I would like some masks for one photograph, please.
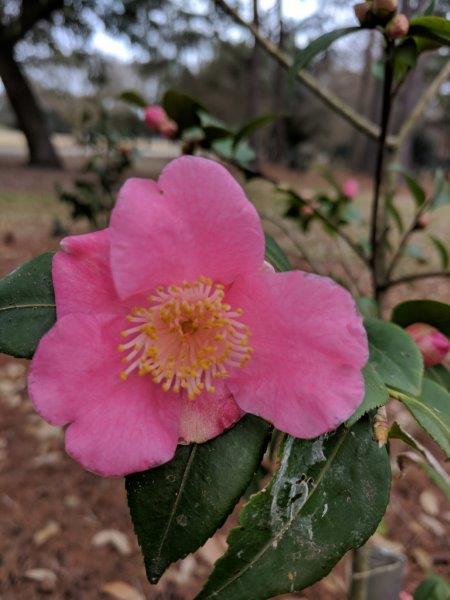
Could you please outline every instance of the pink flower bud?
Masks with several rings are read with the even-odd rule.
[[[162,124],[168,120],[169,118],[165,110],[161,106],[157,105],[153,105],[146,108],[144,112],[144,116],[147,126],[151,129],[159,132]]]
[[[349,178],[343,183],[342,187],[342,191],[345,196],[350,199],[354,198],[358,195],[359,191],[359,184],[357,180],[353,178]]]
[[[170,119],[168,119],[162,123],[159,130],[161,134],[165,137],[170,138],[174,137],[178,130],[178,127],[176,122]]]
[[[450,341],[445,335],[431,325],[420,323],[415,323],[405,328],[405,330],[413,339],[421,351],[424,361],[425,367],[433,366],[442,363],[450,350]]]
[[[398,0],[373,0],[373,5],[372,9],[374,14],[378,17],[384,18],[395,12],[397,9],[398,4]]]
[[[409,22],[407,17],[403,14],[398,14],[393,17],[389,22],[386,27],[386,33],[390,39],[398,39],[406,36],[409,30]]]
[[[300,207],[300,214],[305,217],[313,216],[315,211],[314,212],[314,207],[309,205],[304,205]]]
[[[430,215],[427,213],[421,215],[417,221],[416,228],[419,229],[424,229],[429,225],[430,219]]]
[[[364,2],[354,5],[354,11],[356,16],[358,20],[361,24],[365,23],[368,17],[372,7],[372,2]]]

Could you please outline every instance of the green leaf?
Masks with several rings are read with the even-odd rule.
[[[450,597],[450,585],[446,580],[436,574],[430,573],[427,577],[418,587],[415,591],[413,596],[414,600],[448,600]]]
[[[414,397],[407,395],[403,395],[399,398],[408,409],[422,428],[440,445],[448,457],[450,457],[450,394],[442,387],[433,381],[425,377],[423,380],[422,391],[419,397]]]
[[[423,264],[427,262],[421,248],[416,244],[408,244],[405,250],[405,255],[410,256],[410,257],[415,259],[419,264]]]
[[[429,237],[437,251],[440,257],[441,265],[443,269],[447,269],[449,265],[449,254],[447,249],[444,243],[440,239],[433,235],[429,235]]]
[[[248,137],[252,134],[258,129],[280,118],[281,114],[270,113],[272,114],[267,114],[261,115],[251,120],[239,129],[239,131],[235,134],[233,146],[236,148],[241,141]]]
[[[178,446],[174,459],[165,465],[125,477],[129,507],[135,530],[144,558],[147,575],[151,583],[156,583],[169,565],[201,546],[223,523],[248,486],[257,470],[268,441],[270,426],[262,420],[252,415],[247,415],[230,430],[206,443]]]
[[[131,105],[141,108],[146,108],[149,104],[143,97],[140,93],[134,90],[125,90],[117,97],[121,100]]]
[[[362,27],[359,26],[355,27],[349,27],[337,29],[322,35],[318,38],[314,40],[306,47],[298,53],[289,70],[289,76],[292,80],[297,72],[301,70],[318,54],[326,50],[337,40],[347,35],[357,32],[362,31]]]
[[[377,318],[379,315],[379,308],[376,301],[372,298],[368,297],[357,297],[356,300],[357,307],[364,318],[368,318],[372,317]]]
[[[448,337],[450,337],[450,305],[445,303],[429,300],[410,300],[402,303],[396,306],[392,315],[392,321],[402,327],[406,327],[411,324],[419,322],[429,324],[437,328]]]
[[[370,356],[369,362],[385,384],[403,392],[415,395],[420,394],[423,371],[423,363],[421,353],[409,335],[399,327],[391,323],[376,319],[370,318],[365,320],[365,327],[368,335]]]
[[[349,549],[361,546],[375,530],[385,511],[389,494],[390,470],[387,452],[373,441],[370,420],[365,417],[350,429],[342,427],[333,434],[313,440],[300,440],[287,436],[284,446],[280,466],[268,488],[253,496],[241,512],[238,528],[233,530],[228,539],[229,548],[225,555],[218,561],[198,600],[261,600],[280,594],[301,590],[325,576]]]
[[[446,179],[446,175],[442,169],[438,169],[436,172],[434,182],[433,199],[431,205],[431,209],[434,210],[443,206],[450,204],[450,183]]]
[[[426,194],[423,188],[415,178],[412,174],[402,167],[397,165],[391,168],[400,173],[404,178],[408,188],[415,201],[417,206],[419,207],[425,202],[426,198]]]
[[[416,36],[439,43],[441,45],[450,46],[450,21],[444,17],[434,16],[418,16],[411,19],[408,35]]]
[[[168,90],[164,95],[162,102],[162,105],[169,117],[177,123],[180,133],[187,129],[200,126],[201,123],[199,115],[199,111],[204,110],[203,106],[196,100],[187,94],[179,92],[175,90]]]
[[[413,38],[407,37],[394,49],[394,79],[397,83],[402,81],[409,71],[415,67],[417,63],[418,53],[416,44]]]
[[[16,357],[31,358],[41,337],[52,327],[56,320],[55,304],[51,272],[53,253],[45,253],[22,265],[4,278],[0,280],[0,351]]]
[[[269,235],[265,233],[265,257],[268,262],[278,271],[288,271],[292,269],[288,259],[284,252],[275,240]]]
[[[425,373],[427,377],[436,383],[440,385],[450,393],[450,372],[444,365],[440,364],[432,367],[427,367]]]
[[[450,499],[450,477],[432,453],[409,433],[402,429],[398,423],[394,422],[391,426],[388,435],[389,439],[399,439],[412,448],[416,453],[420,455],[420,459],[414,458],[409,454],[399,455],[398,459],[400,468],[402,468],[402,463],[407,459],[421,468],[430,478],[446,495]]]
[[[365,395],[362,403],[346,423],[346,427],[351,427],[355,423],[365,414],[372,410],[384,405],[389,401],[389,394],[383,382],[371,364],[367,364],[363,371],[365,386]]]

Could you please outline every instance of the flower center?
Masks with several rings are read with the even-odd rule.
[[[229,376],[229,369],[244,366],[251,356],[252,349],[249,345],[249,328],[239,320],[243,313],[242,309],[234,309],[224,302],[224,286],[204,277],[199,277],[194,283],[184,282],[179,286],[159,287],[149,298],[150,306],[142,308],[134,307],[126,319],[134,325],[120,333],[131,340],[119,346],[119,351],[128,353],[123,361],[129,365],[120,373],[122,380],[126,380],[129,374],[137,369],[139,375],[149,374],[166,391],[172,390],[177,393],[184,388],[187,392],[189,399],[193,399],[203,391],[214,392],[213,380]]]

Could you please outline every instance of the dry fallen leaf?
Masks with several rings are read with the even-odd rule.
[[[126,535],[118,530],[112,529],[108,529],[98,532],[92,539],[92,544],[97,547],[106,545],[110,545],[117,550],[120,554],[124,555],[128,555],[131,553],[131,549],[129,541]]]
[[[102,586],[101,591],[118,600],[145,600],[144,596],[135,588],[134,588],[125,582],[121,581],[112,581],[114,582],[109,582]]]
[[[420,502],[423,509],[430,515],[435,516],[439,513],[439,503],[437,498],[435,494],[429,490],[424,490],[420,495]]]
[[[58,523],[54,521],[49,521],[45,526],[45,527],[39,530],[34,534],[33,539],[34,544],[39,547],[52,537],[56,535],[60,532],[60,527]]]

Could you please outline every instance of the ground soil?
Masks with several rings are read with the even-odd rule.
[[[116,598],[120,600],[191,599],[200,588],[214,562],[226,547],[226,533],[236,521],[236,514],[232,515],[224,528],[196,553],[170,568],[157,586],[150,586],[146,580],[141,558],[132,532],[122,480],[102,479],[85,472],[64,453],[62,431],[44,423],[35,413],[27,396],[25,378],[27,363],[0,355],[0,600],[31,600],[41,598],[80,600]],[[450,510],[442,493],[414,466],[400,473],[394,455],[406,449],[399,443],[393,447],[393,486],[388,512],[372,542],[406,554],[404,589],[411,592],[429,569],[448,576]],[[51,235],[57,217],[61,226],[73,232],[86,230],[87,223],[72,225],[65,208],[54,201],[54,181],[69,185],[74,172],[62,173],[24,169],[13,162],[0,164],[0,276],[36,254],[57,247],[60,238]],[[285,597],[320,600],[345,599],[350,561],[347,556],[330,576],[304,592]],[[407,297],[429,296],[448,300],[448,287],[438,281],[397,291],[388,300],[388,306]],[[409,416],[398,405],[389,407],[389,417],[401,421],[441,458],[438,448],[419,432]],[[317,247],[322,266],[327,267],[330,260],[325,249],[327,241],[321,239]],[[310,187],[318,185],[316,176],[304,175],[301,184]],[[295,259],[292,248],[286,247],[300,266],[305,266],[301,260]]]

